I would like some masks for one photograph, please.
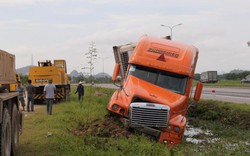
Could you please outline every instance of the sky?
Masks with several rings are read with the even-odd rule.
[[[199,50],[199,56],[196,69],[196,73],[212,70],[216,70],[221,74],[229,72],[234,69],[250,70],[250,48],[247,44],[250,39],[250,0],[244,0],[239,1],[235,0],[153,0],[77,0],[0,0],[0,49],[10,52],[16,56],[16,68],[24,67],[32,64],[36,66],[38,61],[44,60],[65,59],[67,62],[68,74],[73,70],[80,72],[88,73],[89,71],[83,68],[88,66],[88,60],[85,54],[88,53],[91,42],[94,42],[97,50],[97,58],[94,62],[94,74],[101,72],[105,72],[112,75],[115,62],[112,47],[133,42],[137,42],[139,38],[145,34],[156,37],[162,37],[170,35],[170,29],[161,25],[173,26],[181,23],[182,25],[177,26],[172,29],[173,40],[196,46]]]

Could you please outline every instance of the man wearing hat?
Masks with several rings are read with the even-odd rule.
[[[75,93],[75,95],[78,91],[78,99],[81,105],[83,101],[84,91],[84,86],[82,85],[82,81],[80,81],[77,87],[77,89]]]
[[[46,97],[47,112],[49,115],[52,115],[52,107],[55,96],[55,94],[56,88],[54,84],[52,84],[52,80],[50,79],[48,84],[45,85],[44,89],[45,99]]]

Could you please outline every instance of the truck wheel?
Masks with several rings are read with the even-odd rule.
[[[16,105],[14,104],[12,111],[12,131],[11,140],[12,138],[11,142],[12,141],[11,145],[12,149],[12,156],[16,156],[18,152],[19,140],[19,128],[20,130],[19,123],[20,123],[19,119],[19,115]]]
[[[1,156],[9,156],[11,152],[11,121],[9,113],[7,108],[4,108],[3,119],[2,123],[0,127],[1,144],[0,148]]]

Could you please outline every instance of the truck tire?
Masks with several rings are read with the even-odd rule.
[[[0,128],[1,144],[0,148],[1,156],[10,156],[11,152],[11,119],[7,108],[4,108],[3,116],[3,120],[1,125]]]
[[[17,156],[18,154],[19,138],[20,123],[19,118],[19,113],[15,104],[13,105],[12,114],[12,131],[11,135],[12,133],[11,138],[11,155],[13,156]]]

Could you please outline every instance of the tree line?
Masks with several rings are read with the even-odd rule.
[[[237,73],[228,73],[220,75],[218,75],[218,79],[222,79],[233,80],[239,80],[243,79],[248,75],[250,75],[250,71],[243,71],[245,72]]]

